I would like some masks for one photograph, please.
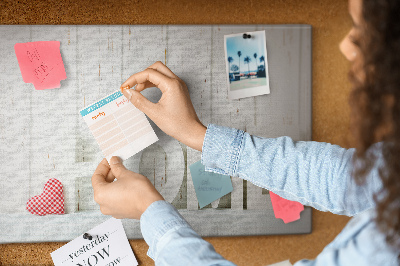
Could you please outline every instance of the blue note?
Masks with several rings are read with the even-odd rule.
[[[195,190],[196,194],[199,203],[200,209],[212,202],[233,191],[233,188],[230,176],[227,176],[215,173],[205,171],[205,167],[201,164],[201,160],[189,166]]]

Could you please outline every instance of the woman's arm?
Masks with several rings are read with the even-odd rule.
[[[128,170],[124,166],[118,157],[111,157],[110,166],[105,158],[98,166],[92,177],[92,183],[95,201],[100,205],[100,209],[103,214],[110,215],[116,218],[123,218],[140,219],[141,229],[142,234],[149,247],[148,255],[155,260],[156,265],[235,265],[226,260],[214,250],[213,246],[201,238],[171,204],[167,203],[146,177]]]
[[[376,169],[373,170],[364,186],[358,186],[351,176],[352,166],[352,157],[355,151],[354,149],[346,149],[326,143],[298,141],[293,141],[290,137],[270,138],[262,138],[250,135],[242,131],[210,124],[205,135],[202,151],[202,163],[206,166],[206,170],[242,178],[247,180],[258,186],[265,188],[289,200],[297,201],[305,205],[311,206],[319,210],[351,216],[368,209],[374,206],[373,195],[381,186],[380,180]]]
[[[234,265],[233,263],[226,260],[219,254],[215,250],[211,244],[201,238],[190,226],[186,221],[173,206],[165,201],[157,201],[150,205],[140,218],[141,231],[146,243],[149,245],[148,256],[154,260],[156,265]]]
[[[122,84],[122,88],[132,88],[136,85],[136,89],[124,89],[123,93],[138,109],[142,111],[166,133],[192,148],[203,151],[202,162],[209,170],[229,175],[235,175],[248,180],[256,185],[266,188],[287,199],[297,201],[323,211],[327,211],[351,216],[374,206],[372,195],[380,188],[380,180],[376,168],[369,176],[365,186],[357,186],[351,176],[351,159],[355,150],[347,150],[331,144],[312,142],[296,142],[288,137],[284,137],[273,139],[265,139],[253,136],[238,130],[210,125],[207,130],[198,119],[190,99],[188,89],[183,81],[161,62],[157,62],[144,71],[135,74]],[[158,103],[153,103],[144,97],[140,92],[150,87],[158,87],[162,92],[162,96]]]

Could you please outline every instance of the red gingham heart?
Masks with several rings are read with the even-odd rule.
[[[46,183],[42,194],[34,196],[29,199],[27,203],[26,208],[29,212],[33,214],[42,216],[48,214],[64,214],[64,204],[63,187],[60,181],[53,178],[54,179],[49,179]]]

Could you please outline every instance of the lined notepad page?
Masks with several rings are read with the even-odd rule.
[[[155,133],[145,115],[131,103],[119,90],[81,110],[80,113],[85,121],[101,149],[105,157],[108,161],[113,156],[117,156],[124,160],[132,156],[158,140],[158,138]]]

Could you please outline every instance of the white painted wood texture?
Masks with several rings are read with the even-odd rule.
[[[78,111],[88,105],[116,90],[131,74],[141,71],[156,61],[162,61],[187,83],[193,104],[200,119],[205,125],[212,123],[245,130],[251,134],[263,137],[289,136],[296,140],[311,140],[311,25],[264,25],[140,26],[0,26],[0,87],[2,94],[0,98],[0,150],[1,154],[0,205],[0,223],[9,228],[0,235],[0,242],[59,241],[68,240],[81,233],[78,228],[90,228],[103,219],[93,198],[90,177],[102,157],[100,150]],[[128,168],[147,176],[167,200],[175,205],[184,216],[201,235],[233,235],[306,233],[311,231],[311,210],[307,207],[299,221],[286,225],[280,220],[274,218],[269,196],[266,191],[240,179],[233,178],[234,191],[203,210],[199,210],[188,166],[200,159],[200,153],[185,146],[165,134],[151,122],[160,140],[142,152],[127,160],[125,164]],[[224,35],[265,29],[271,94],[237,100],[228,100],[228,87],[225,76]],[[61,52],[67,75],[59,89],[36,91],[32,85],[23,82],[13,47],[16,42],[56,40],[61,42]],[[64,184],[66,215],[60,216],[35,217],[25,210],[25,204],[30,197],[41,193],[45,182],[50,178],[57,178]],[[129,238],[141,237],[137,221],[124,223]],[[162,96],[157,88],[145,90],[144,95],[154,102]],[[44,220],[48,226],[48,233],[40,237],[36,232]],[[228,227],[224,223],[233,219],[237,220]],[[75,231],[71,229],[70,222],[78,227]],[[249,229],[245,224],[255,224]]]

